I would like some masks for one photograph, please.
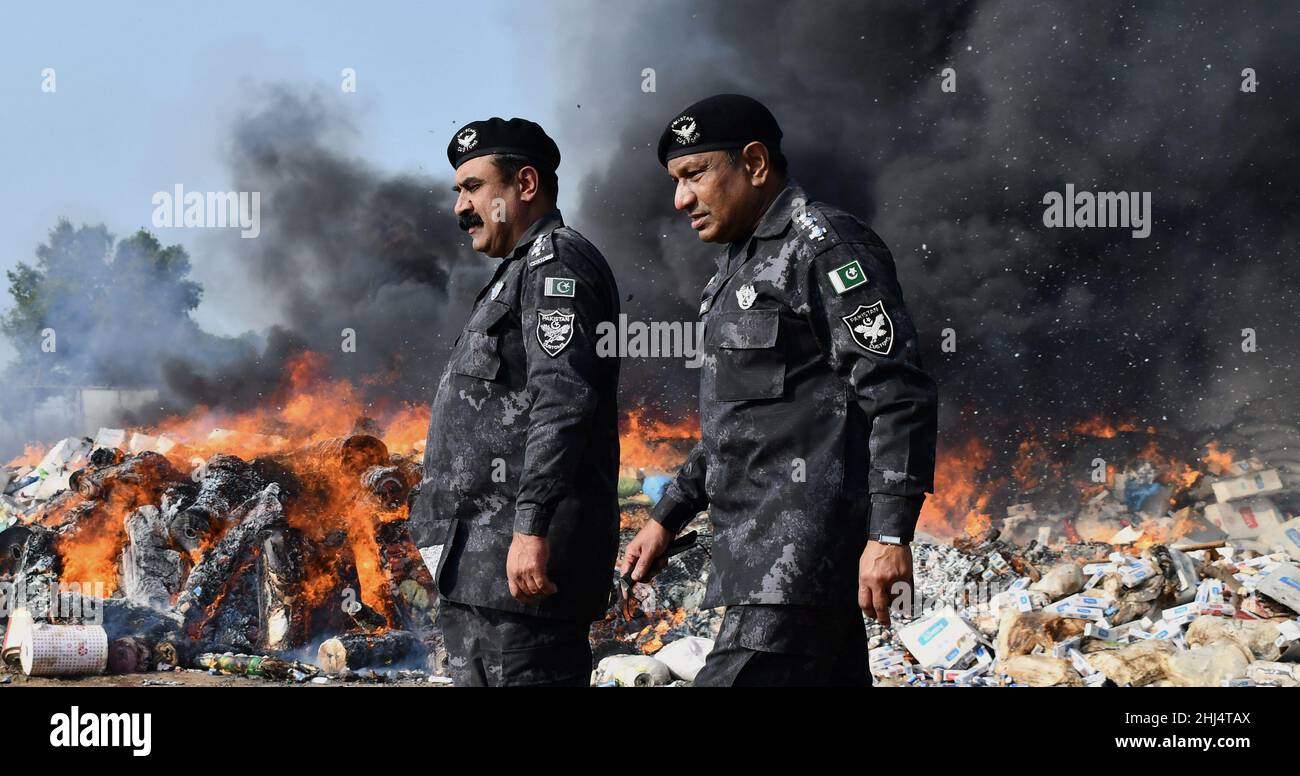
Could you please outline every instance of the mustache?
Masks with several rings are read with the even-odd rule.
[[[480,216],[475,213],[468,213],[458,216],[457,220],[459,228],[463,231],[467,231],[474,226],[482,226],[483,222]]]

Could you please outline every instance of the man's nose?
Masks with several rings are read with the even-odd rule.
[[[685,211],[692,208],[696,200],[694,193],[682,182],[679,182],[676,187],[674,201],[674,207],[678,210]]]
[[[453,211],[455,215],[460,216],[473,211],[472,202],[463,190],[458,195]]]

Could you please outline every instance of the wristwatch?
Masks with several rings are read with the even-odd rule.
[[[870,541],[875,541],[883,544],[898,545],[906,545],[910,542],[903,541],[901,537],[874,533],[870,533],[868,537]]]

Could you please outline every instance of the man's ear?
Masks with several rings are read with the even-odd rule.
[[[540,177],[536,168],[530,165],[526,165],[519,170],[517,182],[520,188],[520,199],[525,202],[531,202],[540,195]]]
[[[765,145],[756,141],[748,143],[742,150],[741,156],[752,185],[759,187],[764,186],[771,174],[771,165],[768,150]]]

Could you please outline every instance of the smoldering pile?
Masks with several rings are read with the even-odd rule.
[[[13,603],[3,654],[6,666],[31,674],[127,673],[182,668],[304,681],[320,675],[348,676],[367,668],[427,670],[429,657],[437,654],[433,581],[406,532],[409,501],[422,475],[415,457],[390,452],[380,438],[362,431],[294,447],[281,439],[216,430],[217,438],[243,447],[258,441],[276,450],[247,459],[225,453],[196,457],[181,440],[103,429],[96,440],[71,438],[57,444],[37,467],[6,472],[6,528],[0,535],[0,567]],[[192,460],[200,465],[189,474],[178,468]]]

